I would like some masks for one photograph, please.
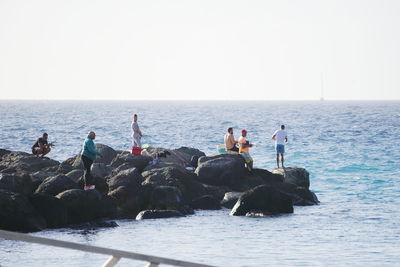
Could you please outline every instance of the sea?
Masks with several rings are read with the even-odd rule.
[[[223,142],[223,137],[228,127],[233,127],[237,139],[242,129],[248,130],[248,139],[256,145],[250,151],[256,167],[272,170],[276,167],[274,144],[270,136],[283,123],[286,127],[289,141],[286,147],[285,166],[299,166],[307,169],[310,174],[311,189],[319,197],[320,205],[295,208],[293,214],[261,218],[238,217],[230,216],[228,208],[217,211],[196,211],[195,215],[179,218],[137,221],[133,220],[117,220],[118,227],[94,229],[72,229],[68,228],[45,230],[31,235],[98,246],[221,266],[400,266],[400,101],[314,101],[268,102],[260,101],[238,102],[210,101],[0,101],[0,147],[11,150],[29,152],[33,143],[44,132],[49,133],[49,140],[56,143],[48,157],[62,161],[77,154],[88,131],[93,130],[97,136],[95,142],[105,144],[119,150],[128,150],[131,144],[130,129],[131,118],[134,113],[138,114],[140,127],[144,135],[141,142],[152,146],[170,148],[185,146],[198,148],[209,155],[217,153],[217,146]],[[99,266],[107,260],[107,256],[0,239],[0,266]],[[117,266],[144,266],[145,262],[122,259]]]

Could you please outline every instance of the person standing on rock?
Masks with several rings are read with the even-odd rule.
[[[285,129],[285,125],[281,125],[280,130],[276,130],[273,135],[271,139],[275,140],[276,158],[277,166],[279,169],[279,154],[281,157],[282,168],[284,168],[284,161],[285,145],[288,141],[287,133]]]
[[[227,151],[239,152],[239,148],[235,145],[238,143],[235,139],[233,135],[233,128],[230,127],[224,137],[224,141],[226,148]]]
[[[239,147],[239,153],[244,157],[247,167],[249,171],[252,171],[253,167],[253,160],[249,152],[249,148],[253,146],[253,144],[250,144],[249,141],[246,140],[247,132],[244,128],[242,131],[242,135],[240,137],[238,141]]]
[[[131,126],[132,130],[132,143],[133,147],[141,147],[141,141],[142,133],[139,127],[138,122],[137,123],[138,118],[137,114],[134,114],[133,119]]]
[[[95,187],[93,179],[91,175],[91,171],[90,170],[93,163],[96,159],[97,155],[101,156],[99,152],[98,152],[96,148],[93,140],[94,140],[96,136],[94,132],[90,131],[88,135],[83,144],[83,147],[82,151],[81,156],[85,169],[84,180],[85,184],[84,186],[84,190],[88,190],[95,189]]]
[[[32,152],[33,154],[39,156],[40,154],[42,158],[43,157],[51,151],[51,146],[53,145],[52,143],[48,143],[48,135],[47,133],[43,133],[42,137],[38,138],[38,139],[32,147]]]

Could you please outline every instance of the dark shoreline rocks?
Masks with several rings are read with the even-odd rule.
[[[134,156],[126,151],[118,151],[102,144],[95,144],[103,157],[96,160],[91,169],[97,190],[83,191],[83,168],[79,154],[62,162],[38,157],[22,152],[16,152],[0,149],[0,229],[25,232],[38,231],[47,228],[58,228],[76,225],[102,226],[102,221],[127,218],[136,219],[180,217],[191,214],[197,209],[217,210],[223,207],[232,209],[231,215],[244,216],[268,216],[272,214],[293,212],[293,205],[314,205],[319,203],[315,194],[309,190],[309,173],[303,168],[294,167],[270,171],[262,169],[254,169],[251,173],[246,169],[243,158],[237,154],[227,154],[207,156],[198,149],[186,147],[177,149],[149,148],[140,156]]]

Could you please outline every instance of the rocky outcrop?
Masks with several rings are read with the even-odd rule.
[[[68,214],[68,224],[76,224],[102,219],[107,219],[114,218],[117,214],[117,208],[115,200],[106,195],[102,195],[96,190],[90,190],[86,191],[79,189],[71,189],[61,193],[56,196],[65,206],[67,210]]]
[[[193,214],[193,209],[219,209],[223,206],[232,209],[231,215],[263,217],[278,213],[293,213],[293,205],[314,205],[319,203],[315,194],[309,190],[310,183],[309,174],[305,169],[296,167],[281,169],[275,169],[272,173],[267,170],[255,168],[251,173],[245,168],[244,159],[239,154],[228,154],[209,156],[194,148],[182,147],[178,149],[149,148],[139,156],[134,156],[126,151],[116,151],[110,147],[98,143],[97,148],[104,157],[98,158],[92,166],[92,175],[97,190],[83,191],[84,173],[80,154],[61,163],[21,152],[14,152],[0,149],[0,228],[21,231],[36,231],[46,227],[55,228],[76,225],[89,225],[94,222],[98,224],[100,220],[122,218],[163,218]]]
[[[123,165],[127,167],[125,168],[135,168],[140,172],[142,172],[148,165],[153,159],[153,158],[149,156],[139,155],[131,155],[130,153],[126,152],[122,152],[116,157],[114,159],[111,163],[111,167],[115,169],[120,167]]]
[[[274,169],[271,173],[277,174],[283,176],[284,179],[283,182],[293,184],[299,187],[303,187],[307,189],[309,189],[310,184],[309,175],[308,170],[307,172],[304,168],[296,167],[287,167],[285,168]]]
[[[233,189],[239,180],[244,178],[248,171],[245,167],[245,162],[242,156],[238,154],[220,154],[222,155],[210,156],[208,157],[204,156],[199,158],[198,162],[198,166],[195,171],[198,177],[197,179],[202,183],[219,186],[227,185]]]
[[[136,220],[151,219],[167,218],[176,217],[183,217],[184,215],[178,211],[174,210],[145,210],[143,211],[142,211],[137,215]]]
[[[273,187],[268,185],[262,185],[254,188],[243,193],[239,198],[232,210],[230,214],[236,216],[244,216],[248,213],[253,212],[260,212],[264,214],[293,213],[293,204],[291,198],[285,194],[277,190]]]
[[[51,177],[46,178],[43,182],[44,183],[40,184],[36,191],[36,193],[42,193],[52,195],[54,196],[60,193],[70,189],[77,189],[79,188],[78,184],[73,181],[66,176],[62,174],[58,174],[58,175]]]
[[[57,228],[64,227],[68,225],[68,214],[67,209],[63,202],[59,199],[53,196],[45,194],[34,194],[28,199],[32,205],[36,210],[45,220],[48,228]]]
[[[23,152],[11,152],[7,153],[1,157],[0,165],[4,166],[8,168],[14,168],[16,172],[27,172],[31,173],[51,167],[55,167],[58,168],[59,162],[51,159],[38,157],[34,155]]]
[[[132,168],[120,172],[107,180],[109,191],[108,195],[116,199],[118,207],[118,213],[120,217],[135,218],[138,213],[142,210],[148,200],[147,199],[149,196],[149,188],[141,186],[143,179],[139,172],[136,168]]]
[[[44,218],[39,215],[35,209],[31,204],[26,196],[1,189],[0,190],[0,229],[8,230],[12,231],[33,232],[42,230],[46,228],[46,222]]]
[[[34,187],[33,183],[31,179],[31,176],[25,173],[23,174],[14,174],[0,173],[0,189],[4,189],[15,193],[20,193],[24,195],[30,195],[33,191],[33,187]]]
[[[184,214],[193,214],[193,210],[190,208],[188,206],[184,200],[180,191],[177,187],[173,186],[154,186],[151,191],[151,196],[147,205],[145,209],[154,210],[176,210]]]
[[[144,180],[143,184],[150,184],[154,186],[173,186],[178,188],[182,194],[183,199],[188,203],[192,201],[193,199],[201,196],[207,194],[204,186],[196,180],[196,175],[193,173],[182,168],[173,166],[168,167],[158,168],[143,172],[142,174],[145,180]]]

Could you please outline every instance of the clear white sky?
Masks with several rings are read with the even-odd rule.
[[[400,99],[400,1],[331,0],[220,1],[216,0],[182,1],[80,0],[0,0],[0,99],[219,99],[234,100],[243,99],[272,100],[279,99],[290,100],[319,99],[321,88],[321,72],[323,76],[326,99]]]

